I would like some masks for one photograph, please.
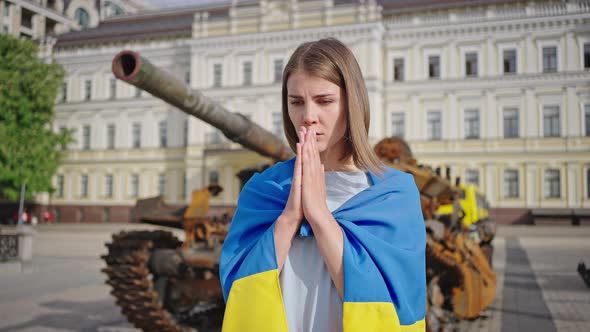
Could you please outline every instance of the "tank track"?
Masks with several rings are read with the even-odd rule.
[[[210,315],[219,315],[219,306],[213,306],[209,310],[205,310],[183,315],[183,317],[174,317],[162,304],[161,294],[156,291],[154,285],[154,275],[150,272],[148,263],[152,251],[156,249],[175,249],[181,246],[182,242],[177,239],[170,231],[157,231],[124,231],[117,234],[113,234],[111,243],[107,243],[108,253],[101,257],[108,265],[101,271],[107,275],[106,283],[113,287],[111,293],[116,299],[116,303],[121,307],[121,311],[134,326],[145,331],[177,332],[192,331],[198,331],[194,326],[209,321]],[[185,325],[178,322],[179,318],[191,326]]]

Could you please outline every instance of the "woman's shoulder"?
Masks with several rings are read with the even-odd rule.
[[[402,182],[408,184],[414,184],[415,186],[414,176],[411,174],[389,166],[383,164],[383,174],[379,175],[375,175],[371,173],[373,177],[379,179],[379,181],[397,181]]]
[[[376,175],[369,171],[373,185],[377,185],[386,192],[397,193],[395,194],[403,193],[413,195],[419,195],[417,186],[413,175],[395,168],[385,165],[382,175]]]
[[[255,173],[248,182],[266,181],[269,180],[279,182],[283,181],[284,179],[292,177],[295,157],[288,160],[275,163],[275,164],[270,167],[259,173]]]

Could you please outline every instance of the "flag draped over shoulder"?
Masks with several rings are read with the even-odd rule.
[[[344,283],[343,320],[344,332],[387,331],[425,331],[426,287],[425,258],[426,237],[418,190],[411,175],[388,167],[382,178],[370,173],[372,185],[347,201],[332,213],[342,230],[344,237],[343,261]],[[220,274],[224,297],[227,303],[223,326],[223,332],[251,331],[289,332],[280,287],[274,243],[274,223],[285,207],[290,191],[294,165],[294,158],[276,165],[259,174],[255,174],[244,187],[240,195],[236,211],[222,250],[220,260]],[[300,231],[301,235],[311,235],[309,224],[303,224]]]

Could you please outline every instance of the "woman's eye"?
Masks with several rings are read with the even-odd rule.
[[[329,104],[332,103],[332,100],[320,100],[319,103],[325,105],[325,104]]]
[[[289,104],[294,105],[300,105],[303,103],[299,101],[293,101]]]

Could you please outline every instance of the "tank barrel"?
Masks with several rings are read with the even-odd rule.
[[[277,137],[262,127],[252,122],[242,114],[230,112],[218,103],[203,95],[200,91],[190,88],[186,84],[160,68],[152,64],[136,52],[125,50],[117,54],[112,61],[112,71],[117,78],[142,89],[176,107],[186,113],[202,120],[219,129],[229,139],[241,145],[262,155],[281,161],[291,158],[294,154],[290,148]]]

